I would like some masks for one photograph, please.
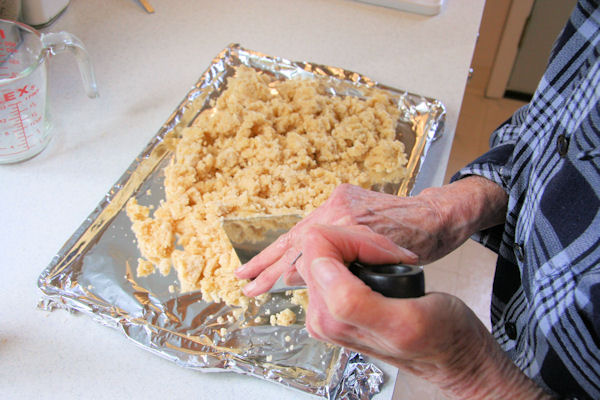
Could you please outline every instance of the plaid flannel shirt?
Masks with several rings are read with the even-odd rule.
[[[475,238],[499,254],[494,280],[491,313],[493,336],[522,371],[545,389],[565,397],[600,399],[600,111],[600,13],[598,1],[580,0],[554,46],[547,69],[530,103],[520,109],[491,135],[489,151],[457,173],[453,180],[470,175],[481,175],[499,184],[509,194],[508,209],[505,224],[477,234]]]

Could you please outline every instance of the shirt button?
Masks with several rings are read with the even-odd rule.
[[[512,322],[506,322],[504,328],[505,328],[505,332],[509,339],[511,340],[515,340],[517,337],[517,332],[516,325]]]
[[[568,151],[569,141],[569,139],[563,134],[562,134],[557,137],[557,150],[558,154],[562,157],[565,157]]]
[[[525,258],[524,253],[524,249],[522,245],[517,243],[515,243],[514,248],[515,254],[518,260],[522,262]]]

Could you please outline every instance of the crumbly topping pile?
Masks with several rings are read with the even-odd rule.
[[[204,301],[221,301],[234,306],[247,306],[249,300],[242,295],[241,288],[247,282],[238,280],[233,273],[239,262],[221,226],[222,218],[277,214],[305,214],[322,204],[339,184],[348,183],[368,188],[376,183],[400,181],[405,175],[407,159],[402,142],[395,140],[398,108],[384,91],[365,89],[365,98],[332,96],[320,80],[297,79],[281,81],[241,65],[233,76],[227,80],[227,88],[212,106],[201,113],[192,126],[183,130],[176,143],[175,155],[165,171],[165,199],[150,216],[150,208],[137,203],[136,199],[130,199],[127,209],[142,257],[138,265],[138,275],[148,275],[158,268],[161,273],[168,274],[172,265],[177,271],[181,291],[201,290]]]

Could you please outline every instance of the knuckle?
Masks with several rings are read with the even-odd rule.
[[[311,225],[307,227],[303,233],[303,241],[311,243],[318,241],[323,239],[322,227],[319,225]]]
[[[342,183],[342,184],[337,187],[337,188],[340,192],[347,193],[353,190],[355,187],[354,185],[347,183]]]
[[[344,207],[347,205],[350,194],[353,187],[352,185],[345,183],[336,187],[332,193],[330,197],[330,202],[335,206],[340,207]]]
[[[278,248],[283,249],[287,248],[291,243],[292,241],[292,235],[291,231],[286,233],[279,236],[275,242]]]
[[[298,250],[293,247],[290,247],[285,250],[283,256],[279,259],[287,265],[291,265],[297,256],[299,252],[299,250]]]

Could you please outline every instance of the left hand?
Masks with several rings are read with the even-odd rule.
[[[398,246],[395,251],[397,262],[407,264],[426,264],[444,256],[459,246],[476,231],[502,223],[504,218],[507,199],[506,193],[496,184],[483,178],[472,176],[439,188],[430,188],[413,197],[403,197],[375,192],[347,184],[337,187],[327,201],[315,210],[250,261],[236,270],[236,276],[241,279],[255,279],[242,289],[247,296],[255,296],[265,292],[282,276],[287,284],[292,285],[302,283],[294,267],[294,261],[301,251],[301,243],[313,225],[327,225],[351,227],[360,225],[386,237]],[[305,262],[303,256],[296,263],[296,268]]]
[[[339,185],[325,203],[312,212],[290,230],[247,263],[236,270],[236,276],[241,279],[254,279],[242,289],[247,296],[255,296],[263,293],[270,289],[280,276],[284,276],[284,282],[291,286],[304,283],[292,265],[300,252],[300,243],[305,236],[307,230],[314,225],[356,226],[361,225],[379,233],[394,232],[397,239],[396,243],[404,248],[401,253],[402,257],[396,261],[408,264],[416,264],[420,259],[427,260],[429,251],[426,247],[443,242],[435,238],[438,213],[430,203],[420,198],[406,198],[375,192],[350,185]],[[303,263],[302,256],[295,265]]]

